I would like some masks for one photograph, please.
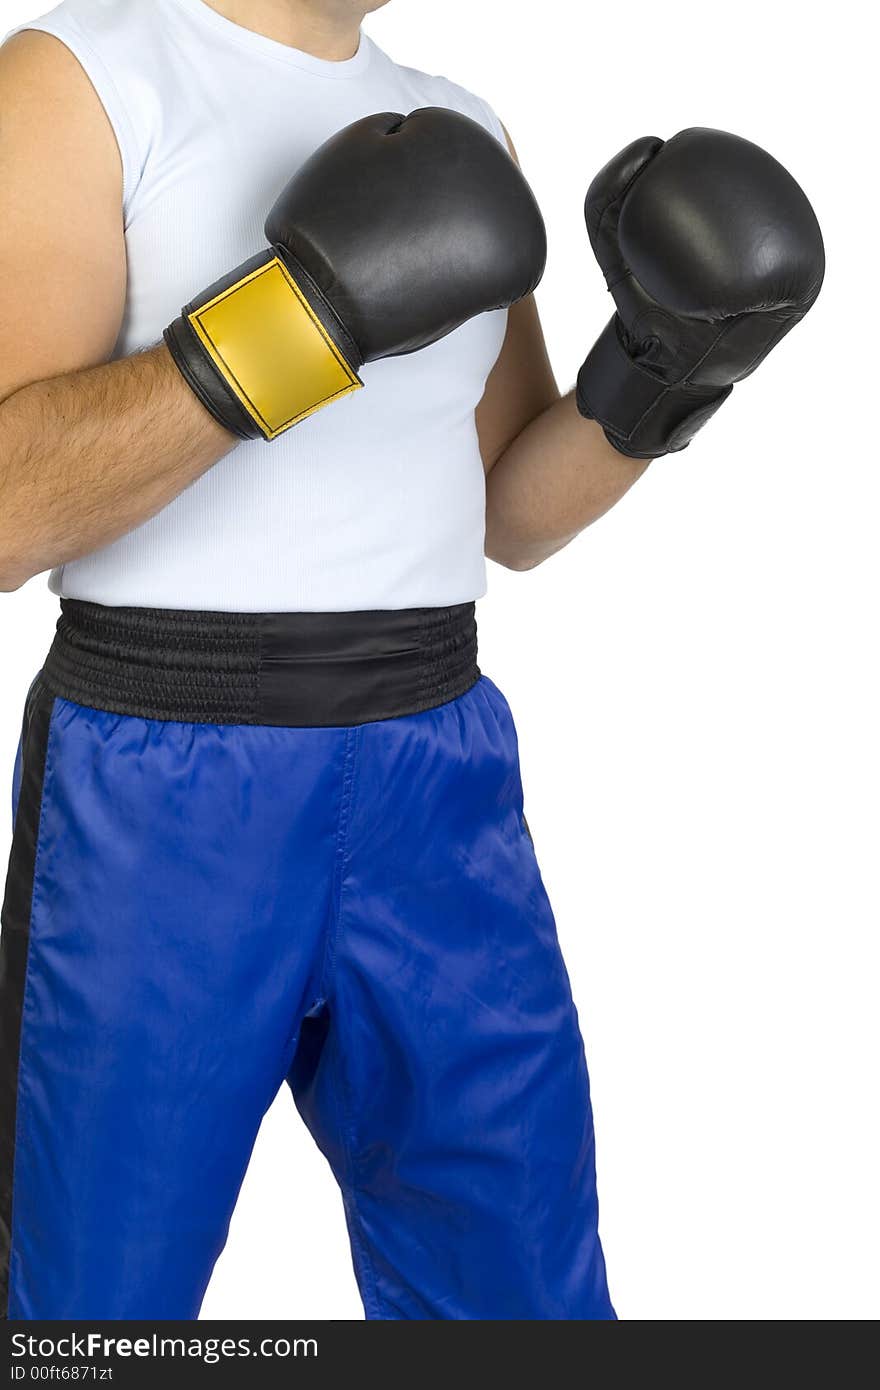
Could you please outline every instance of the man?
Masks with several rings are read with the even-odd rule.
[[[195,1318],[264,1112],[285,1078],[341,1186],[359,1284],[368,1318],[614,1319],[599,1240],[588,1082],[574,1008],[523,813],[514,730],[504,698],[476,671],[472,603],[484,590],[484,553],[515,570],[536,566],[619,500],[653,458],[681,446],[815,298],[821,279],[819,231],[773,161],[700,132],[631,147],[603,171],[588,198],[588,227],[619,312],[586,361],[577,393],[559,397],[530,293],[544,264],[541,223],[486,103],[450,83],[396,66],[360,33],[364,0],[68,0],[0,51],[0,169],[8,210],[0,261],[0,582],[9,590],[47,568],[65,606],[57,640],[28,700],[16,788],[15,834],[3,917],[0,1202],[3,1296],[10,1318]],[[665,208],[694,209],[714,171],[739,205],[746,185],[782,229],[760,261],[734,212],[700,259]],[[34,293],[34,263],[52,267],[51,294]]]

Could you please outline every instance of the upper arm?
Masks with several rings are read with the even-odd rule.
[[[125,299],[126,269],[122,209],[122,167],[116,140],[104,109],[81,65],[61,42],[41,32],[27,31],[13,37],[0,51],[0,186],[3,190],[4,226],[0,249],[0,401],[27,384],[98,364],[109,358],[119,333]]]
[[[488,473],[510,443],[540,414],[559,398],[560,394],[551,366],[534,296],[530,295],[509,310],[507,333],[501,353],[488,379],[484,395],[475,412],[482,460]],[[518,162],[514,145],[505,131],[511,155]]]

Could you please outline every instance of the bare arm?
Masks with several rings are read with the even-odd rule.
[[[532,297],[511,309],[504,348],[491,374],[476,416],[480,445],[487,474],[487,556],[516,571],[532,568],[564,547],[585,528],[611,508],[645,471],[647,463],[626,458],[609,445],[600,427],[580,416],[572,394],[561,397],[551,368],[536,306]]]
[[[0,49],[0,185],[4,190],[4,235],[0,248],[0,588],[13,589],[38,572],[105,545],[152,516],[233,447],[235,440],[206,413],[181,378],[164,347],[107,365],[121,325],[126,283],[120,157],[102,106],[79,64],[62,44],[47,35],[26,31]]]

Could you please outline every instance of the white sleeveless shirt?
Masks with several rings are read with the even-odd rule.
[[[272,443],[244,442],[156,516],[120,540],[53,573],[50,585],[64,596],[106,604],[225,611],[344,611],[451,605],[476,599],[485,591],[484,535],[485,487],[473,414],[505,336],[506,314],[489,312],[421,352],[364,366],[365,389],[326,408]],[[439,105],[462,111],[504,140],[499,122],[484,102],[447,80],[397,66],[365,35],[351,61],[323,61],[235,25],[198,0],[67,0],[28,26],[53,34],[75,54],[99,95],[117,137],[124,171],[124,218],[129,286],[123,326],[114,356],[122,357],[156,343],[184,303],[265,245],[262,227],[269,208],[295,169],[333,132],[368,113]]]

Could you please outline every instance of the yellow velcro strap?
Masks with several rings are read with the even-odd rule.
[[[267,439],[272,439],[328,403],[360,388],[363,384],[342,355],[282,262],[276,256],[188,316],[190,323],[218,370]]]

